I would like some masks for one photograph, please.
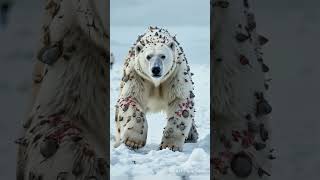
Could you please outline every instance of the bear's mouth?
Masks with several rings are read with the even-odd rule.
[[[161,74],[155,74],[157,75],[152,75],[152,77],[156,78],[160,78],[161,76]]]

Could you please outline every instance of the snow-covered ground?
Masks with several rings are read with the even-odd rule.
[[[147,27],[131,27],[129,32],[127,27],[111,27],[111,48],[116,58],[116,62],[111,71],[110,88],[111,86],[110,107],[111,130],[110,132],[111,142],[110,146],[111,172],[112,179],[116,179],[120,177],[130,176],[136,179],[141,179],[141,176],[149,176],[153,175],[162,176],[193,176],[191,179],[200,178],[209,180],[210,166],[210,99],[210,86],[209,47],[209,29],[205,27],[165,27],[173,34],[177,34],[177,39],[181,44],[185,51],[193,73],[194,73],[193,79],[195,83],[195,92],[196,98],[195,102],[196,110],[196,114],[195,119],[199,134],[199,142],[185,144],[183,152],[173,152],[167,149],[163,150],[157,150],[161,140],[163,128],[166,124],[165,115],[161,113],[157,114],[147,114],[148,124],[148,134],[147,143],[145,147],[136,151],[130,150],[123,144],[117,148],[113,148],[114,141],[115,125],[114,116],[115,106],[119,93],[119,87],[122,76],[123,61],[129,49],[138,36],[144,32]]]

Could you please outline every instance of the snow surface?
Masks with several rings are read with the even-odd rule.
[[[111,173],[112,179],[116,179],[127,176],[137,179],[145,178],[152,175],[161,176],[161,177],[170,175],[170,179],[176,177],[187,176],[192,179],[209,179],[210,167],[210,98],[210,89],[209,44],[209,29],[205,27],[165,27],[173,34],[177,34],[177,39],[183,47],[191,67],[190,68],[194,74],[193,78],[196,96],[195,101],[196,111],[195,120],[199,134],[199,139],[198,143],[185,143],[183,152],[174,152],[168,149],[162,150],[158,150],[162,135],[162,131],[166,123],[164,113],[152,114],[147,114],[148,126],[148,136],[146,146],[138,150],[130,150],[123,144],[117,148],[113,148],[115,128],[114,114],[116,101],[119,95],[119,87],[122,76],[123,65],[123,61],[129,49],[138,36],[144,32],[147,27],[131,27],[129,32],[127,27],[111,27],[111,49],[115,56],[116,62],[111,71],[110,85],[111,89],[110,103],[111,141],[110,147]]]

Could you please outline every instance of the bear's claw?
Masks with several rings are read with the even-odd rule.
[[[146,130],[147,125],[145,123],[144,129],[140,129],[140,127],[139,126],[135,126],[131,128],[126,128],[122,139],[123,139],[123,143],[128,147],[132,149],[138,149],[144,147],[146,143],[147,135],[147,128]],[[142,130],[142,134],[141,132]]]
[[[173,151],[183,151],[184,137],[182,136],[180,137],[163,137],[162,141],[159,148],[160,150],[168,148]]]
[[[159,150],[160,150],[168,148],[173,151],[182,151],[182,147],[177,146],[173,145],[160,145]]]
[[[136,142],[132,140],[131,141],[128,137],[126,141],[124,141],[124,144],[130,148],[134,149],[138,149],[143,147],[144,145],[145,147],[145,142],[140,141]]]

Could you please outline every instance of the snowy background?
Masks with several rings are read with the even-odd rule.
[[[111,71],[111,94],[110,103],[111,107],[110,112],[110,125],[111,129],[110,133],[111,141],[110,147],[111,167],[111,180],[131,178],[134,179],[148,179],[155,175],[163,180],[165,176],[170,176],[169,179],[181,177],[190,177],[190,179],[196,179],[209,180],[210,168],[210,91],[210,43],[209,0],[203,0],[196,4],[191,0],[178,0],[174,1],[170,0],[159,1],[153,0],[147,2],[140,0],[125,0],[121,1],[115,0],[111,0],[111,24],[110,28],[111,40],[111,49],[117,61]],[[117,148],[113,148],[115,129],[114,113],[115,109],[114,106],[119,95],[119,87],[122,75],[124,59],[127,54],[129,49],[136,40],[138,35],[143,34],[150,25],[165,28],[173,35],[175,35],[183,48],[189,63],[191,71],[194,73],[193,80],[195,83],[195,99],[196,113],[195,120],[199,134],[199,142],[193,144],[189,143],[184,145],[184,152],[173,152],[167,149],[159,151],[158,148],[161,141],[162,131],[166,124],[166,117],[164,113],[154,114],[147,114],[148,126],[148,135],[147,142],[145,147],[136,151],[129,150],[124,144]],[[190,7],[194,7],[193,11],[197,12],[197,16],[190,12]]]
[[[320,13],[319,12],[320,2],[315,0],[304,1],[298,0],[270,0],[268,1],[255,1],[256,16],[259,32],[267,36],[271,40],[264,49],[265,54],[264,58],[271,69],[273,81],[270,91],[273,108],[273,118],[271,122],[273,127],[273,142],[278,154],[278,159],[273,161],[272,180],[298,180],[303,179],[318,180],[320,176],[320,140],[320,123],[318,114],[320,103],[320,93],[319,79],[320,75],[319,50]],[[39,20],[41,16],[41,0],[16,0],[7,28],[0,27],[0,158],[0,179],[7,180],[15,179],[16,146],[13,142],[18,134],[24,114],[30,86],[33,57],[38,38],[37,34],[40,28]],[[198,89],[201,87],[208,88],[210,83],[204,81],[209,77],[201,75],[209,73],[205,66],[207,58],[197,59],[204,56],[192,48],[207,47],[204,40],[208,29],[204,28],[209,19],[203,16],[207,8],[203,0],[181,3],[171,0],[169,4],[164,2],[169,1],[113,0],[111,21],[113,29],[111,43],[117,59],[112,78],[115,83],[112,90],[115,95],[110,99],[114,102],[117,95],[117,90],[120,74],[119,69],[128,48],[135,40],[137,35],[143,32],[146,26],[152,23],[152,18],[142,14],[146,12],[171,16],[165,22],[160,20],[158,25],[168,28],[170,32],[175,33],[185,49],[193,71],[195,74],[194,79],[197,83],[197,94],[198,122],[205,122],[205,112],[198,111],[206,105],[205,95],[207,90]],[[158,140],[157,136],[150,137],[146,148],[138,152],[129,152],[124,146],[112,152],[122,154],[122,161],[115,153],[112,169],[116,174],[120,171],[114,169],[115,165],[129,165],[118,167],[126,172],[131,172],[128,168],[139,168],[139,163],[145,162],[146,168],[138,171],[149,173],[151,168],[148,163],[169,163],[173,169],[168,169],[167,176],[177,170],[187,170],[192,161],[204,166],[208,148],[205,132],[200,134],[202,140],[197,144],[187,144],[185,148],[186,152],[174,154],[168,151],[155,151]],[[186,5],[176,10],[183,13],[180,17],[172,16],[165,9],[169,5],[173,6]],[[163,123],[161,118],[158,122],[159,114],[149,118],[150,129],[154,130]],[[151,158],[156,157],[169,157],[178,161],[165,162]],[[130,8],[138,8],[138,16],[131,16]],[[128,25],[121,30],[126,32],[127,37],[119,36],[122,24]],[[140,24],[129,24],[132,19],[139,19]],[[116,27],[119,31],[118,35],[120,39],[114,40],[113,36],[117,36]],[[130,179],[141,179],[137,173],[135,178],[131,177]],[[204,129],[209,124],[203,124],[200,128]],[[122,14],[128,14],[121,22]],[[204,173],[206,169],[194,173]],[[187,35],[192,31],[192,37]],[[154,4],[160,5],[155,9]],[[136,161],[137,166],[131,165]],[[204,32],[198,36],[197,32]],[[190,179],[197,179],[192,175]],[[160,133],[151,133],[156,135]],[[124,180],[129,178],[123,177]]]

